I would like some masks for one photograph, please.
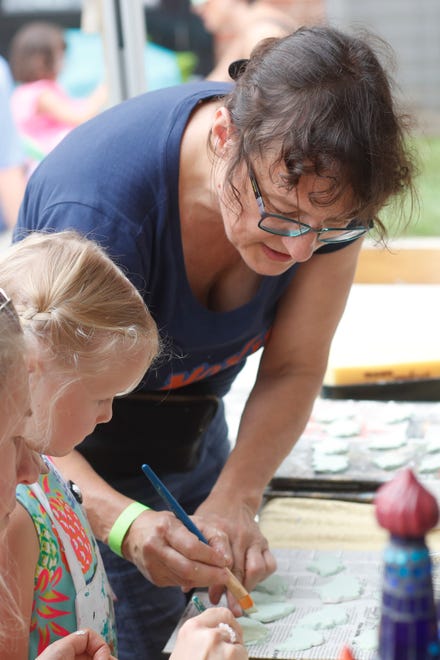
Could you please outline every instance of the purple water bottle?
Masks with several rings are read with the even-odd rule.
[[[437,523],[439,512],[436,500],[418,481],[411,469],[403,469],[393,479],[378,490],[375,498],[376,508],[376,517],[380,525],[390,532],[390,541],[384,552],[384,563],[381,618],[379,632],[378,660],[431,660],[440,658],[440,648],[436,610],[433,591],[431,563],[428,548],[425,541],[425,534]]]

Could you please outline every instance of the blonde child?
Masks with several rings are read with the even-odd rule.
[[[23,337],[19,319],[9,297],[0,288],[0,463],[2,467],[0,482],[0,535],[5,531],[10,516],[15,506],[15,489],[18,482],[30,484],[37,479],[42,466],[39,456],[26,442],[23,436],[30,411],[27,365],[24,358],[25,352]],[[47,649],[37,660],[70,660],[90,658],[97,660],[110,660],[110,649],[94,631],[83,630],[64,638]],[[4,648],[8,636],[23,628],[23,623],[10,592],[11,575],[0,575],[0,651]],[[6,658],[2,650],[1,657]]]
[[[16,304],[30,353],[29,364],[33,419],[30,430],[33,440],[54,456],[66,455],[100,424],[111,419],[113,397],[129,392],[138,384],[157,352],[158,342],[156,326],[136,289],[97,245],[73,232],[55,234],[32,234],[5,252],[0,261],[0,285],[8,288]],[[48,474],[42,475],[36,485],[17,487],[17,498],[20,503],[12,514],[6,538],[7,546],[16,566],[15,597],[28,629],[6,643],[7,660],[33,658],[54,641],[81,627],[91,627],[101,634],[113,650],[116,644],[111,596],[96,543],[80,503],[81,495],[73,485],[65,482],[50,459],[45,456]],[[235,632],[236,640],[242,640],[240,629],[229,610],[219,608],[205,613],[183,631],[172,657],[176,660],[187,658],[188,636],[202,659],[214,657],[242,660],[248,656],[242,644],[233,644],[227,629],[216,627],[219,622],[227,623]],[[181,525],[169,514],[146,511],[143,515],[158,516],[158,528]],[[205,546],[201,553],[201,559],[215,566],[219,553]],[[221,568],[215,568],[214,575],[222,574]]]
[[[42,155],[47,154],[72,128],[92,117],[103,109],[107,96],[106,86],[101,83],[89,97],[82,99],[72,99],[57,82],[57,78],[63,66],[66,46],[62,29],[55,24],[39,21],[35,21],[26,24],[16,32],[12,40],[9,59],[13,77],[18,84],[12,95],[11,104],[14,120],[30,152]]]

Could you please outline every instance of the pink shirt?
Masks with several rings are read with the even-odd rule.
[[[72,100],[63,90],[57,82],[52,80],[40,80],[35,82],[22,84],[16,87],[12,95],[11,104],[14,119],[22,137],[31,139],[44,153],[48,153],[73,128],[73,124],[60,121],[44,113],[38,112],[38,100],[43,93],[48,91],[60,97],[63,101],[67,101],[73,104],[80,104],[81,101]]]

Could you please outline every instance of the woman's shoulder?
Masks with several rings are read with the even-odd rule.
[[[163,121],[163,116],[174,114],[176,110],[179,112],[185,109],[194,107],[199,101],[211,98],[222,96],[230,92],[231,84],[210,80],[200,80],[152,91],[129,100],[119,106],[121,113],[126,108],[132,107],[134,109],[141,108],[153,115],[156,110],[161,108],[164,114],[160,116],[160,121]]]

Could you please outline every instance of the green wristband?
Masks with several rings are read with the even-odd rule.
[[[110,531],[108,539],[108,544],[111,550],[120,557],[123,557],[122,550],[122,545],[125,537],[131,525],[142,512],[150,508],[138,502],[132,502],[127,508],[123,510],[114,523]]]

